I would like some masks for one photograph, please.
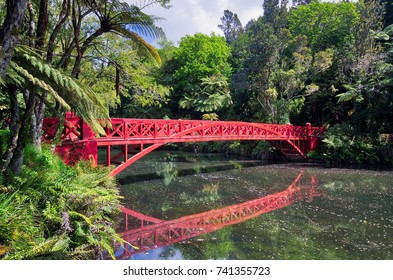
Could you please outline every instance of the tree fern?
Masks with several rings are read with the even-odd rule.
[[[67,102],[48,84],[29,73],[28,71],[12,61],[11,60],[10,65],[10,66],[15,72],[19,74],[19,78],[24,78],[23,82],[27,82],[27,87],[32,88],[30,87],[35,86],[39,87],[42,91],[49,93],[66,111],[71,111],[71,108]],[[41,96],[40,91],[36,89],[34,93]],[[17,79],[13,81],[17,82]],[[31,86],[29,84],[30,82]]]
[[[133,40],[134,44],[135,43],[138,48],[139,52],[142,52],[143,55],[150,55],[155,59],[158,64],[161,64],[161,60],[160,56],[155,48],[144,40],[144,39],[135,32],[129,30],[121,26],[115,26],[114,30],[123,36]]]
[[[15,53],[13,58],[12,69],[22,77],[24,78],[25,82],[36,85],[50,94],[67,110],[72,109],[88,123],[89,123],[96,132],[101,133],[105,133],[97,119],[98,118],[103,118],[108,119],[109,117],[107,108],[90,89],[82,85],[75,80],[50,66],[34,55],[29,49],[21,47],[15,48]],[[38,93],[38,91],[33,91],[33,93]]]
[[[106,1],[96,1],[86,0],[86,5],[92,8],[100,23],[100,29],[87,38],[82,49],[86,49],[90,44],[93,39],[106,32],[113,32],[130,39],[135,42],[139,48],[146,51],[144,55],[148,53],[159,63],[161,63],[161,61],[157,51],[141,37],[141,35],[153,38],[160,38],[164,36],[164,32],[153,23],[159,19],[159,18],[143,13],[139,7],[128,3],[116,0]],[[168,1],[150,1],[150,3],[144,3],[149,5],[154,4],[153,2],[159,3],[165,7]]]

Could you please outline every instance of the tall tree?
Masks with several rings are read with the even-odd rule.
[[[240,19],[239,21],[238,15],[228,10],[224,10],[224,15],[225,16],[221,17],[221,23],[223,24],[218,25],[218,26],[223,32],[227,42],[229,44],[233,43],[238,37],[244,31]]]
[[[264,14],[263,17],[265,22],[269,24],[274,28],[275,32],[279,32],[280,29],[285,27],[287,24],[287,16],[288,12],[287,10],[288,0],[281,0],[283,1],[275,0],[264,0],[263,5]]]
[[[27,7],[28,0],[6,0],[7,11],[3,26],[0,29],[0,79],[5,77],[6,70],[11,60],[13,53],[14,48],[18,41],[18,36],[20,32],[20,28],[22,23],[24,14]]]
[[[303,5],[291,10],[289,18],[289,28],[293,35],[305,35],[309,42],[311,48],[314,53],[325,50],[327,48],[335,46],[342,47],[348,43],[353,41],[353,28],[358,19],[358,14],[356,10],[356,4],[351,2],[333,3],[329,3],[315,1],[308,5]]]
[[[180,42],[179,48],[174,51],[173,59],[168,62],[171,71],[167,80],[168,85],[172,87],[171,100],[170,104],[174,114],[179,114],[179,102],[185,95],[197,99],[197,91],[203,87],[201,83],[203,79],[217,75],[228,79],[231,74],[231,68],[228,62],[230,53],[230,49],[223,37],[215,35],[210,36],[199,33],[192,36],[188,35],[182,38]]]

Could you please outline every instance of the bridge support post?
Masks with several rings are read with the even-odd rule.
[[[107,146],[106,155],[106,162],[108,167],[110,166],[111,162],[111,146],[109,145]]]
[[[89,141],[85,143],[84,159],[88,159],[91,162],[92,166],[96,167],[98,164],[98,150],[97,143],[92,141]]]
[[[95,134],[88,124],[82,119],[80,119],[81,125],[81,139],[83,140],[94,139],[96,135]]]
[[[305,155],[312,150],[312,139],[311,134],[312,136],[312,130],[311,123],[307,122],[306,125],[306,134],[307,138],[306,143],[304,150],[304,153]]]

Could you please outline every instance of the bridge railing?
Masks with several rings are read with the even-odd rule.
[[[269,139],[283,139],[296,137],[304,139],[308,137],[316,137],[323,134],[323,129],[319,127],[312,127],[275,124],[253,123],[226,121],[209,121],[187,120],[163,120],[151,119],[147,120],[135,119],[125,119],[115,118],[111,120],[112,128],[106,128],[106,135],[99,137],[102,138],[122,139],[139,138],[167,138],[179,136],[198,137],[225,137],[230,136],[259,137],[263,136]]]
[[[48,118],[44,120],[43,131],[43,139],[47,142],[53,141],[57,135],[60,126],[63,130],[59,137],[60,141],[55,150],[63,158],[66,163],[74,163],[80,159],[90,160],[96,165],[98,161],[98,146],[105,146],[107,150],[107,165],[110,166],[112,161],[110,151],[112,146],[120,146],[125,159],[117,168],[116,174],[133,163],[146,154],[166,143],[175,142],[226,141],[231,140],[261,140],[289,143],[289,148],[284,146],[275,146],[287,157],[292,153],[299,154],[302,158],[307,158],[306,154],[318,146],[320,136],[324,133],[324,129],[320,127],[312,127],[309,123],[305,126],[298,126],[278,124],[252,123],[233,121],[171,120],[145,119],[135,119],[115,118],[111,119],[111,126],[103,127],[106,135],[96,135],[88,125],[80,118],[71,113],[67,113],[61,126],[58,118]],[[141,152],[129,159],[128,155],[128,145],[140,145]],[[150,145],[148,148],[144,147],[144,143]]]
[[[74,142],[79,140],[83,140],[94,139],[96,136],[92,129],[81,118],[77,116],[72,113],[68,112],[65,116],[64,121],[62,125],[63,129],[61,135],[58,135],[58,131],[60,127],[60,122],[59,118],[45,118],[43,122],[43,140],[47,142],[54,140],[58,136],[62,142]]]
[[[269,139],[283,139],[293,137],[303,138],[312,137],[320,137],[324,132],[324,128],[320,127],[312,127],[311,125],[299,126],[277,124],[251,123],[232,121],[210,121],[188,120],[172,120],[150,119],[135,119],[115,118],[111,119],[111,127],[105,127],[106,135],[96,136],[87,124],[80,118],[68,112],[64,121],[64,127],[60,139],[63,141],[74,141],[92,139],[119,139],[142,138],[168,138],[176,136],[203,137],[209,137],[245,136],[243,137],[263,136]],[[58,132],[59,122],[59,118],[45,118],[43,128],[43,136],[44,140],[49,141],[54,139]]]

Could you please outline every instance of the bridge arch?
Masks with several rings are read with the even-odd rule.
[[[111,171],[111,175],[115,176],[128,167],[149,153],[168,143],[197,142],[243,140],[253,140],[284,141],[290,145],[295,151],[305,159],[306,155],[290,138],[299,141],[308,141],[307,136],[306,127],[297,127],[290,125],[274,125],[254,123],[233,122],[208,121],[192,123],[192,127],[184,128],[186,124],[190,124],[189,122],[179,121],[174,123],[170,121],[167,126],[175,124],[178,130],[172,131],[172,133],[164,132],[160,133],[160,131],[165,130],[165,124],[158,127],[151,127],[151,132],[155,132],[145,139],[136,141],[152,145],[146,148],[142,146],[140,151],[131,157],[124,155],[126,149],[123,147],[122,152],[126,159]],[[135,142],[131,139],[128,139],[129,144]],[[126,133],[120,133],[123,137],[127,135]],[[108,166],[110,161],[109,156],[107,160]],[[164,133],[165,137],[161,137]]]
[[[79,158],[89,159],[97,164],[98,152],[98,147],[107,147],[107,165],[109,166],[116,160],[123,157],[122,162],[111,171],[111,175],[116,175],[123,170],[147,154],[168,143],[246,140],[266,140],[280,150],[284,155],[292,153],[305,158],[307,153],[316,148],[320,137],[325,131],[320,127],[312,127],[309,123],[305,126],[240,122],[236,121],[215,121],[181,120],[127,119],[111,119],[112,127],[105,127],[106,135],[97,137],[84,121],[72,114],[65,117],[64,130],[61,138],[63,142],[56,147],[56,151],[65,158],[66,162],[72,163]],[[57,119],[45,119],[44,124],[44,137],[50,140],[56,133],[55,126],[59,124]],[[140,151],[129,158],[128,153],[130,144],[140,146]],[[122,151],[113,157],[110,155],[112,146],[122,146]]]

